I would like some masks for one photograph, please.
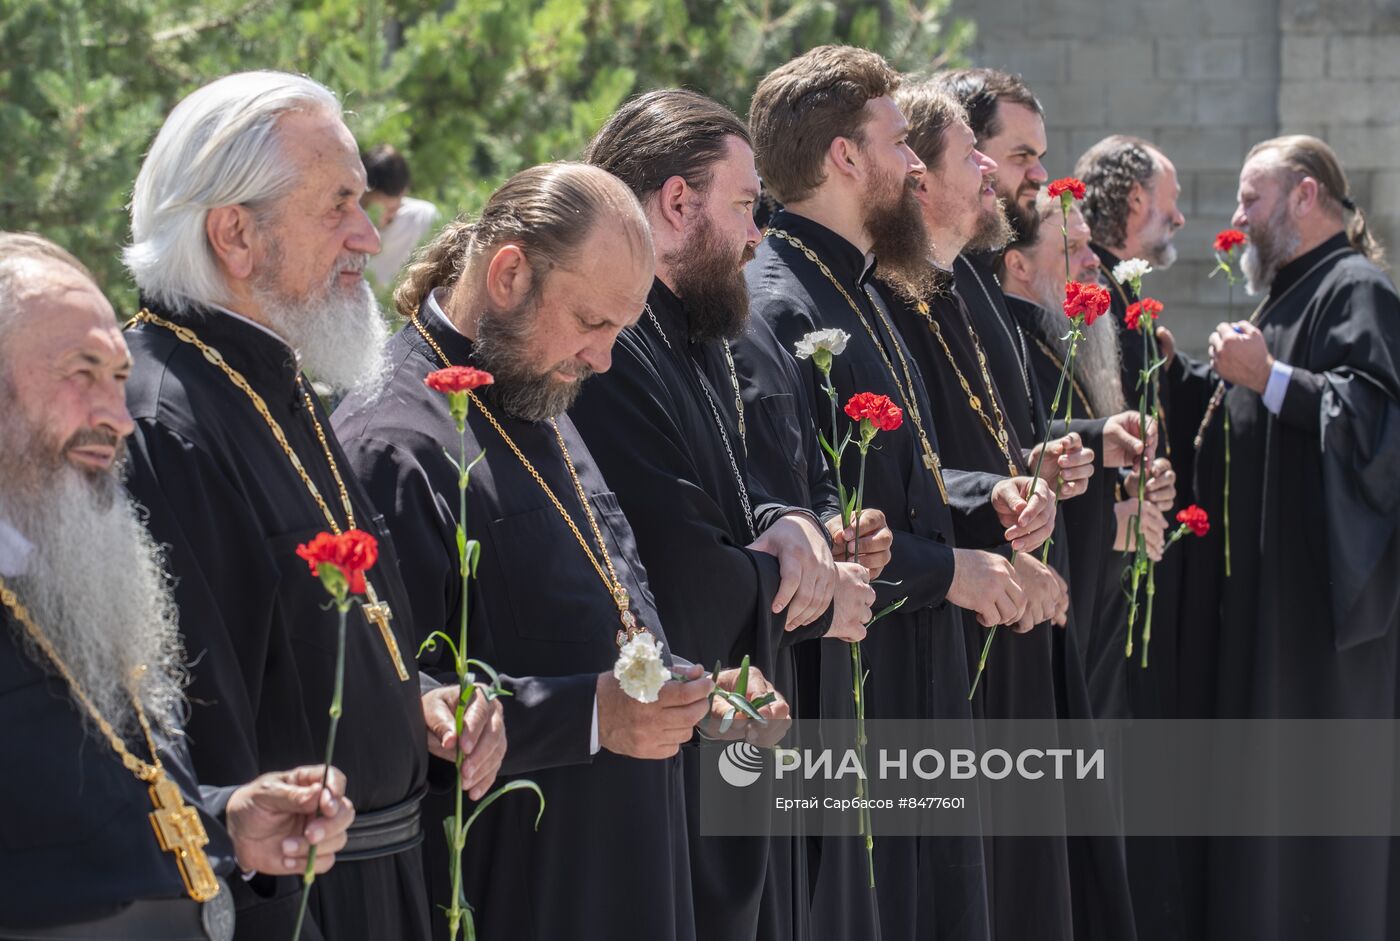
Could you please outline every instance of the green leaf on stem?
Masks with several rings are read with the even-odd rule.
[[[741,662],[739,673],[735,686],[734,693],[742,697],[746,696],[749,676],[750,662],[750,658],[746,653]]]
[[[546,803],[545,798],[540,788],[533,781],[526,779],[515,779],[503,785],[478,801],[475,809],[465,822],[463,829],[464,833],[468,832],[479,815],[492,803],[501,797],[514,791],[523,790],[529,790],[537,796],[539,804],[534,826],[537,831]]]
[[[481,551],[481,545],[479,540],[474,539],[466,540],[465,551],[469,569],[472,578],[477,578],[477,572]]]
[[[445,643],[452,654],[454,663],[460,658],[454,640],[442,631],[433,631],[421,644],[417,655],[421,657],[424,653],[436,650],[436,646],[439,639]]]
[[[872,616],[870,620],[865,625],[867,628],[886,616],[900,609],[907,601],[907,597],[898,600],[888,605]]]

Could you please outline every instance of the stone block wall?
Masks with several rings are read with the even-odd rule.
[[[1358,201],[1374,221],[1380,237],[1400,250],[1400,0],[955,0],[954,13],[976,22],[978,38],[971,52],[972,62],[1021,73],[1046,106],[1050,151],[1045,162],[1052,177],[1069,174],[1078,155],[1109,132],[1133,133],[1155,141],[1177,165],[1182,185],[1180,204],[1188,225],[1176,235],[1181,259],[1170,271],[1149,278],[1149,290],[1168,306],[1164,317],[1187,350],[1201,351],[1210,328],[1227,316],[1227,289],[1221,278],[1210,279],[1211,242],[1233,213],[1239,166],[1252,143],[1279,133],[1304,132],[1318,135],[1334,145],[1350,175]],[[1243,317],[1253,305],[1236,290],[1236,315]]]

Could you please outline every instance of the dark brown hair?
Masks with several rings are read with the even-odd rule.
[[[1284,191],[1289,193],[1304,177],[1311,177],[1318,183],[1321,204],[1339,216],[1345,211],[1352,213],[1345,232],[1352,247],[1372,262],[1383,263],[1384,249],[1370,231],[1364,214],[1350,194],[1348,180],[1334,151],[1323,140],[1307,135],[1287,135],[1260,142],[1249,151],[1246,162],[1266,151],[1274,151],[1279,168],[1286,175]]]
[[[639,251],[650,257],[652,250],[649,226],[634,195],[616,177],[596,167],[578,162],[558,162],[529,168],[514,175],[492,194],[475,221],[464,215],[447,224],[414,258],[394,294],[395,309],[404,319],[415,315],[430,290],[452,287],[476,258],[507,243],[519,245],[536,273],[531,286],[532,293],[538,293],[552,268],[570,264],[598,223],[621,225]]]
[[[769,73],[759,85],[751,102],[749,121],[759,172],[767,189],[782,203],[806,199],[824,180],[823,165],[828,147],[839,136],[864,144],[863,129],[868,117],[864,107],[868,101],[894,93],[901,79],[881,55],[851,46],[824,45],[813,49]]]
[[[750,143],[749,130],[732,111],[707,96],[684,89],[661,89],[643,94],[622,105],[591,140],[584,154],[584,160],[619,177],[643,203],[671,177],[682,177],[691,188],[704,193],[710,182],[713,165],[723,158],[730,137]]]
[[[946,144],[946,131],[959,121],[967,121],[967,116],[963,107],[949,92],[934,81],[927,80],[902,84],[894,98],[909,123],[908,144],[931,172],[940,167]]]
[[[1154,146],[1143,139],[1126,135],[1112,135],[1096,143],[1077,160],[1074,175],[1086,185],[1086,194],[1080,207],[1095,242],[1106,247],[1122,246],[1127,237],[1128,201],[1133,185],[1137,184],[1150,191],[1161,168]]]
[[[407,189],[410,183],[410,173],[406,158],[389,144],[379,144],[361,155],[367,178],[367,190],[391,197],[401,196]]]
[[[1021,77],[1004,71],[987,68],[967,68],[941,72],[934,76],[934,81],[962,104],[967,113],[967,120],[978,142],[997,136],[1001,131],[998,115],[998,103],[1005,101],[1024,106],[1043,117],[1044,111],[1042,105]]]

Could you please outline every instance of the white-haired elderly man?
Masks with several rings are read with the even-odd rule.
[[[0,779],[0,939],[139,939],[153,941],[231,937],[235,907],[225,879],[237,866],[274,875],[301,872],[311,843],[318,845],[317,871],[328,870],[353,818],[340,772],[333,770],[323,792],[321,765],[265,774],[240,787],[199,787],[181,731],[185,661],[160,553],[121,488],[119,476],[125,437],[133,430],[123,391],[132,364],[112,309],[81,264],[61,248],[34,235],[0,232],[0,391],[8,407],[0,428],[0,749],[10,768]]]
[[[319,932],[332,939],[421,939],[429,935],[419,807],[433,754],[450,760],[459,748],[466,756],[460,784],[473,799],[484,795],[496,776],[506,745],[499,705],[474,697],[460,743],[452,731],[457,689],[421,682],[415,658],[418,639],[389,532],[352,473],[308,375],[340,392],[380,383],[386,328],[361,272],[380,240],[360,204],[366,181],[359,153],[333,93],[309,79],[270,71],[226,76],[192,93],[175,107],[154,142],[134,186],[131,243],[124,255],[144,305],[128,335],[134,362],[127,400],[133,420],[128,487],[147,511],[154,540],[167,546],[185,648],[192,659],[188,730],[195,769],[209,784],[244,780],[259,771],[324,753],[336,657],[336,615],[295,549],[320,531],[366,530],[379,540],[380,559],[368,576],[368,602],[352,615],[346,648],[344,711],[335,753],[360,816],[336,870],[314,885],[311,912]],[[296,879],[257,879],[236,886],[240,938],[289,936],[300,886]]]

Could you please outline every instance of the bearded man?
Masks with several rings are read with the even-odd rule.
[[[131,362],[112,309],[80,262],[57,246],[31,234],[0,233],[0,389],[10,406],[0,430],[0,692],[4,752],[15,767],[0,786],[6,809],[0,851],[0,938],[227,939],[233,931],[233,903],[224,877],[237,868],[285,876],[303,871],[310,844],[318,846],[316,870],[327,872],[354,816],[340,772],[332,768],[322,791],[322,765],[263,775],[246,786],[200,787],[181,730],[186,662],[161,554],[120,485],[126,438],[134,427],[123,397]]]
[[[1208,341],[1214,376],[1225,383],[1222,402],[1203,419],[1197,464],[1198,498],[1218,521],[1226,476],[1223,410],[1229,413],[1232,575],[1216,581],[1218,654],[1215,713],[1225,718],[1396,718],[1400,605],[1400,564],[1397,411],[1400,406],[1400,296],[1378,264],[1382,256],[1335,152],[1317,137],[1294,135],[1263,141],[1251,149],[1241,171],[1234,225],[1249,236],[1243,264],[1249,292],[1265,296],[1249,320],[1220,324]],[[1292,941],[1317,937],[1394,937],[1395,841],[1389,837],[1339,838],[1211,839],[1207,938],[1266,937]],[[1396,770],[1377,755],[1377,787],[1393,792]],[[1209,569],[1224,571],[1223,540],[1207,545]],[[1228,891],[1215,882],[1228,872],[1233,883]]]
[[[750,129],[762,178],[785,207],[773,216],[767,236],[746,272],[755,310],[788,350],[811,330],[839,329],[851,337],[845,351],[834,359],[831,375],[841,401],[862,390],[889,395],[905,412],[901,428],[883,435],[866,468],[865,504],[882,509],[894,533],[893,556],[883,578],[897,584],[878,604],[908,597],[903,607],[877,624],[864,644],[869,671],[867,717],[969,720],[967,656],[960,606],[984,626],[1020,621],[1027,602],[1007,559],[963,545],[1034,547],[1053,527],[1053,499],[1026,478],[944,469],[926,387],[871,275],[876,268],[918,277],[928,272],[928,241],[914,194],[926,168],[907,144],[908,124],[893,98],[901,79],[878,54],[850,47],[821,46],[779,67],[762,80],[751,105]],[[880,837],[874,847],[876,892],[883,938],[987,938],[990,933],[980,838]],[[830,410],[821,376],[810,360],[798,363],[810,410],[833,441],[841,436],[826,417]],[[847,462],[847,487],[856,486],[854,462]]]
[[[334,939],[427,938],[428,914],[420,853],[419,803],[426,786],[429,751],[445,760],[467,752],[460,784],[475,798],[487,791],[505,752],[499,705],[474,696],[460,742],[453,730],[454,686],[421,691],[414,655],[421,637],[401,580],[392,540],[380,514],[351,474],[307,373],[337,392],[381,383],[385,327],[362,272],[379,239],[359,203],[366,184],[363,166],[334,95],[315,82],[282,72],[229,75],[192,93],[171,112],[142,166],[131,204],[133,241],[124,254],[144,304],[129,335],[135,363],[127,399],[135,422],[128,487],[148,512],[154,538],[169,547],[182,635],[192,658],[190,736],[195,768],[207,783],[245,780],[262,769],[323,754],[336,664],[336,614],[294,550],[319,532],[363,529],[379,539],[380,561],[368,574],[368,600],[352,612],[345,653],[344,716],[337,743],[355,800],[371,824],[349,836],[353,861],[315,884],[310,911],[316,927]],[[260,939],[289,931],[298,905],[299,882],[287,878],[242,884],[240,932]]]

